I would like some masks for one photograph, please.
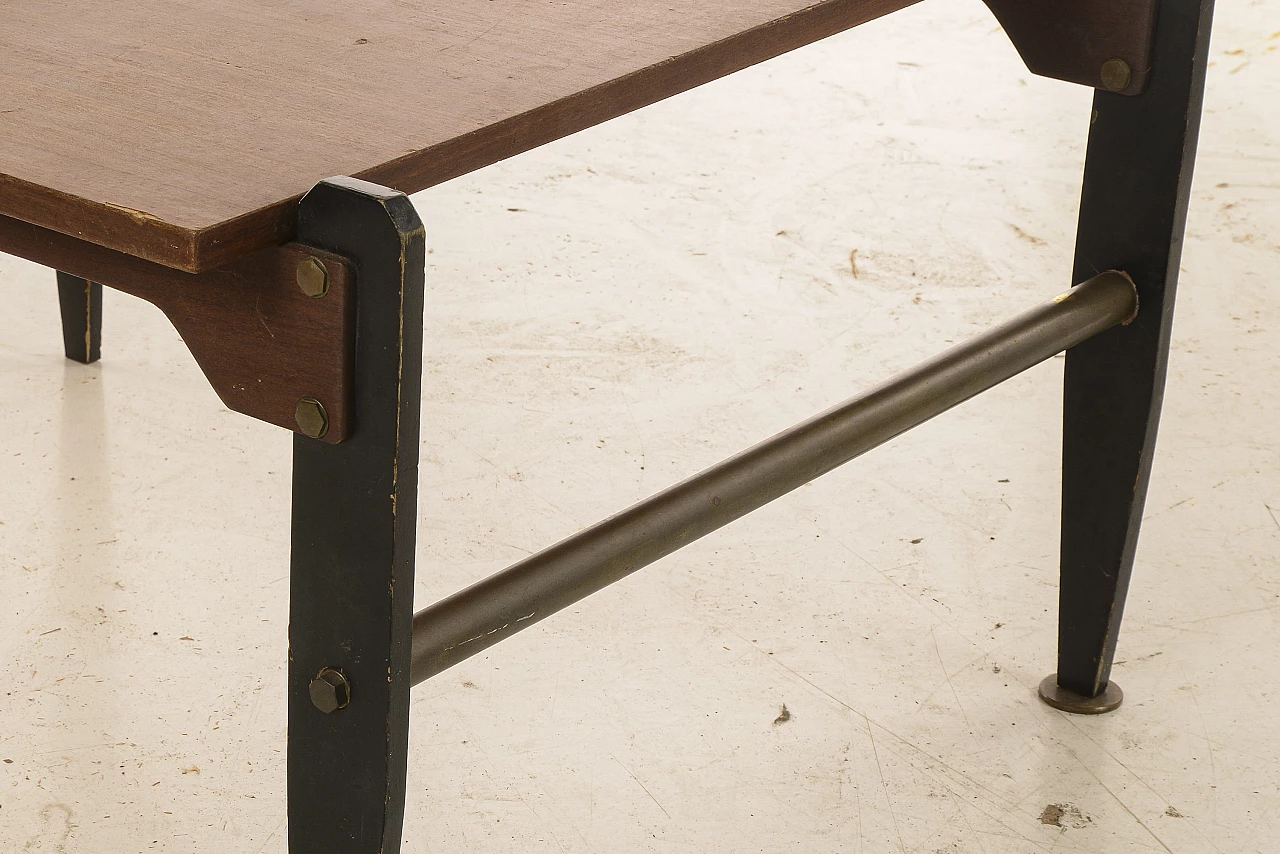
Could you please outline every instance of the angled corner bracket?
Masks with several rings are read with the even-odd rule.
[[[1151,68],[1157,0],[985,0],[1032,73],[1126,95],[1138,95],[1144,90]]]
[[[0,250],[136,296],[156,305],[172,322],[218,395],[228,408],[331,444],[343,441],[352,431],[355,273],[349,261],[337,255],[297,244],[277,246],[201,274],[183,272],[14,219],[0,216]]]

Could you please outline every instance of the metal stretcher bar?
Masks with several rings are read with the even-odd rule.
[[[1132,318],[1137,312],[1137,292],[1127,274],[1111,271],[1102,274],[839,405],[793,427],[421,611],[413,619],[411,683],[415,685],[783,495],[1036,364]]]

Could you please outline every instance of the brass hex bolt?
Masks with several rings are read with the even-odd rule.
[[[329,287],[329,276],[326,265],[320,259],[310,255],[298,264],[296,275],[297,283],[303,293],[312,298],[320,298],[327,294]]]
[[[1122,91],[1128,87],[1132,78],[1131,69],[1127,62],[1121,59],[1113,58],[1103,63],[1101,70],[1101,80],[1107,89],[1114,92]]]
[[[327,433],[329,426],[328,416],[324,407],[317,399],[307,397],[300,400],[297,404],[295,410],[295,420],[300,431],[306,436],[317,439],[321,438]]]
[[[331,668],[324,667],[311,682],[309,686],[309,695],[314,705],[321,711],[327,714],[346,708],[350,701],[350,685],[346,678],[341,672]]]

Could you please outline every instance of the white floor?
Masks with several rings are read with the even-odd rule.
[[[1160,445],[1114,677],[1128,695],[1122,710],[1096,719],[1066,716],[1039,703],[1033,689],[1055,664],[1060,360],[1053,360],[415,690],[405,852],[1273,852],[1280,848],[1280,428],[1280,111],[1280,4],[1256,1],[1220,4]],[[1029,76],[980,2],[930,2],[416,197],[430,240],[417,602],[430,602],[1062,289],[1067,284],[1090,92]],[[85,368],[62,360],[52,272],[0,257],[0,597],[0,852],[283,852],[289,435],[223,409],[165,319],[146,303],[108,293],[103,363]]]

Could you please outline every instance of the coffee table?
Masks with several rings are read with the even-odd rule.
[[[85,363],[100,358],[102,285],[144,297],[165,311],[227,406],[294,432],[289,678],[289,849],[300,852],[392,852],[400,846],[411,686],[1055,353],[1066,349],[1060,632],[1057,672],[1040,687],[1044,701],[1082,714],[1110,711],[1122,700],[1110,670],[1133,561],[1158,422],[1212,14],[1209,0],[988,0],[1031,70],[1095,88],[1071,291],[415,615],[412,600],[425,247],[422,224],[405,196],[901,8],[913,0],[831,0],[802,8],[777,0],[745,0],[713,7],[681,0],[554,4],[529,0],[404,4],[367,0],[341,5],[137,1],[125,5],[31,1],[0,10],[0,249],[56,269],[67,357]]]

